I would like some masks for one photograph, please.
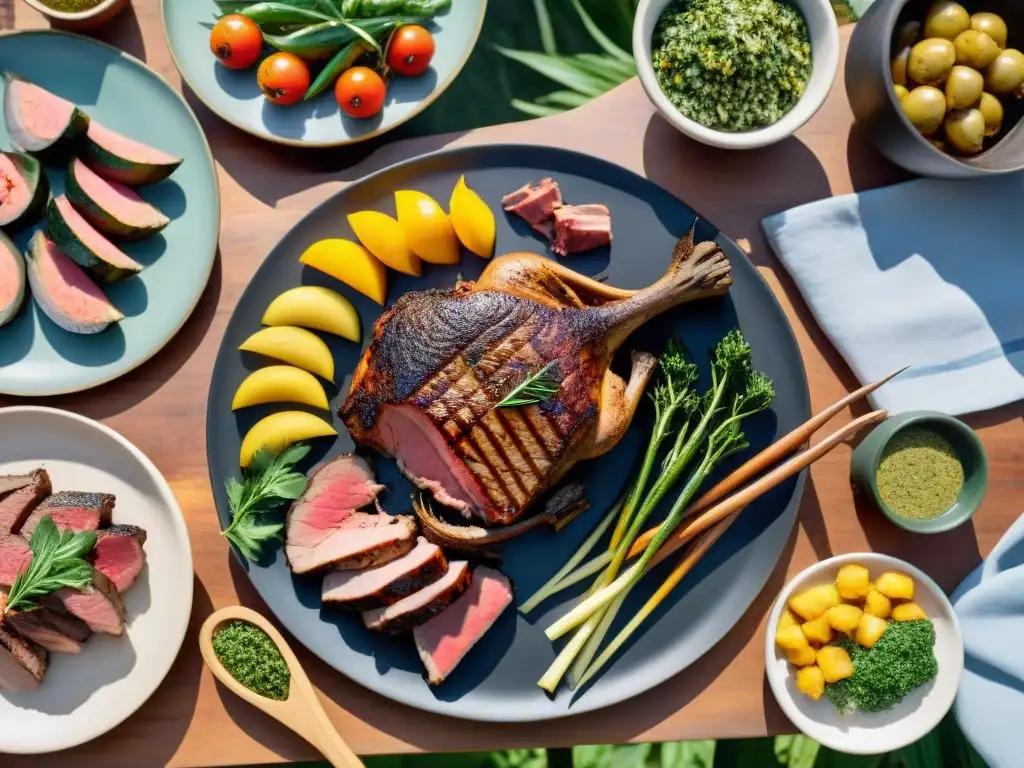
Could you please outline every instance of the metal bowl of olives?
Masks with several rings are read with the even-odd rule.
[[[853,112],[877,148],[893,162],[924,177],[965,178],[1014,172],[1024,169],[1024,4],[1019,0],[893,0],[875,3],[856,26],[848,52],[845,75],[848,96]]]

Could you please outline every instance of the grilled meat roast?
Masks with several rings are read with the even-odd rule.
[[[536,254],[514,253],[495,259],[476,282],[460,282],[454,289],[411,292],[399,299],[374,325],[372,339],[357,367],[341,415],[355,441],[395,457],[404,473],[442,503],[492,526],[514,523],[546,489],[557,483],[576,462],[604,454],[616,445],[630,424],[655,363],[651,355],[635,353],[628,383],[609,369],[613,355],[631,333],[653,317],[679,304],[726,293],[732,281],[728,259],[714,242],[694,244],[692,232],[676,246],[668,272],[650,287],[636,291],[612,288]],[[542,404],[497,408],[497,404],[528,376],[554,362],[559,384],[557,392]]]

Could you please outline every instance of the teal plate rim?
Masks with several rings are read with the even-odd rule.
[[[383,135],[403,125],[417,116],[434,103],[451,85],[461,73],[477,45],[485,20],[488,0],[479,0],[480,8],[476,24],[471,36],[470,44],[449,76],[436,84],[433,90],[414,108],[406,115],[397,121],[355,137],[345,137],[337,140],[321,141],[298,139],[258,132],[212,105],[203,97],[188,78],[175,55],[166,20],[166,6],[169,0],[160,0],[160,15],[165,43],[175,67],[183,81],[188,86],[199,101],[214,114],[232,126],[256,138],[281,145],[310,148],[333,148],[347,146],[363,142]]]
[[[31,392],[20,388],[9,388],[0,383],[0,394],[22,397],[48,397],[70,394],[88,390],[107,384],[133,371],[156,356],[178,333],[192,315],[208,285],[212,275],[219,244],[222,220],[221,193],[217,168],[209,142],[199,120],[182,94],[162,75],[142,60],[123,50],[106,42],[89,36],[51,28],[46,29],[0,30],[0,40],[16,36],[25,37],[37,35],[71,38],[94,45],[113,53],[157,79],[178,102],[197,129],[214,182],[212,186],[215,207],[213,247],[207,262],[201,290],[197,292],[188,310],[184,312],[178,324],[145,355],[105,378],[79,385],[36,387]],[[32,297],[25,297],[28,302]]]

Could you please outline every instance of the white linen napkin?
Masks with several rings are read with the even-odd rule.
[[[912,368],[870,396],[875,406],[895,412],[925,409],[956,415],[989,409],[1024,398],[1024,173],[982,180],[956,181],[921,179],[886,188],[809,203],[765,219],[763,225],[771,245],[800,290],[815,318],[862,383],[868,383],[910,364]]]

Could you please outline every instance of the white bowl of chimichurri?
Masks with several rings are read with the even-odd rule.
[[[837,74],[839,57],[838,25],[829,0],[640,0],[633,27],[633,48],[636,67],[645,92],[661,114],[684,134],[705,144],[728,149],[751,149],[770,145],[789,137],[815,114],[827,98]]]

